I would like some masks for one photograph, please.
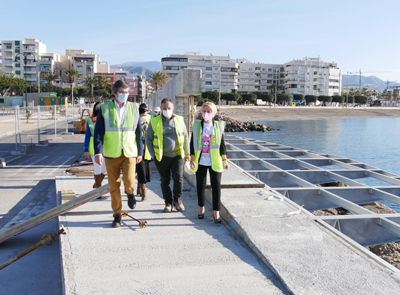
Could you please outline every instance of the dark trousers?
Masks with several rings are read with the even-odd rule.
[[[154,161],[160,176],[161,182],[161,188],[164,199],[166,203],[172,204],[172,193],[170,185],[171,174],[172,175],[173,183],[173,199],[177,200],[181,198],[183,191],[183,175],[184,159],[180,158],[182,156],[170,157],[163,156],[160,162],[156,159]]]
[[[198,203],[199,207],[205,207],[205,191],[207,176],[207,170],[209,170],[212,192],[213,206],[213,210],[220,211],[221,195],[221,180],[222,172],[216,172],[212,170],[211,166],[207,166],[199,165],[196,174],[196,182],[198,199]]]
[[[151,181],[150,174],[149,163],[151,162],[148,160],[144,160],[144,159],[138,164],[136,164],[136,169],[138,181],[138,183],[146,183]]]

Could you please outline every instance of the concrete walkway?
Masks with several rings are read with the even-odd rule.
[[[147,219],[148,227],[144,229],[139,228],[138,223],[127,217],[123,217],[122,228],[111,228],[112,214],[109,195],[100,200],[95,200],[61,217],[59,222],[66,227],[68,234],[61,237],[61,248],[65,290],[65,294],[289,294],[276,277],[246,245],[240,241],[223,225],[213,224],[212,211],[208,211],[204,220],[197,220],[197,200],[195,188],[185,183],[183,202],[186,207],[186,212],[162,213],[164,205],[161,195],[158,173],[152,173],[152,182],[148,184],[148,200],[143,202],[138,199],[137,209],[129,211],[132,216],[138,219]],[[81,195],[91,189],[93,178],[78,178],[74,176],[59,176],[56,180],[57,191],[71,189]],[[128,210],[125,194],[123,196],[123,210]]]

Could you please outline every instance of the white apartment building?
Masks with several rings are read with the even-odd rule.
[[[166,70],[173,79],[179,72],[179,71],[185,68],[193,68],[202,70],[202,91],[212,91],[231,92],[237,92],[238,88],[238,66],[237,62],[232,62],[229,56],[215,56],[211,54],[207,56],[202,55],[198,52],[187,52],[183,55],[175,54],[162,58],[162,67],[165,72]]]
[[[259,91],[270,93],[274,92],[271,88],[275,85],[289,94],[299,93],[305,95],[309,94],[316,95],[333,95],[340,94],[342,79],[341,71],[335,63],[330,63],[324,62],[319,58],[305,58],[300,60],[296,60],[283,64],[251,63],[244,59],[231,60],[229,56],[215,56],[211,54],[208,56],[202,55],[198,52],[187,52],[183,55],[175,54],[162,58],[162,66],[163,70],[168,72],[171,77],[176,76],[181,69],[188,68],[198,68],[202,70],[202,91],[218,91],[225,92],[248,93]]]
[[[100,62],[99,56],[94,54],[86,54],[84,50],[74,50],[66,49],[65,55],[61,55],[57,53],[48,53],[46,49],[46,45],[39,40],[26,38],[24,41],[18,40],[5,40],[1,41],[0,56],[0,70],[5,73],[13,73],[18,77],[24,79],[30,85],[46,84],[47,82],[43,80],[44,73],[51,72],[61,77],[55,81],[55,85],[62,83],[71,83],[70,79],[66,73],[67,69],[74,68],[79,72],[78,76],[73,79],[77,86],[83,86],[83,81],[87,75],[92,75],[97,72],[110,73],[110,68],[107,62]]]
[[[306,95],[315,95],[317,96],[322,95],[340,95],[342,86],[342,71],[338,68],[336,63],[332,62],[324,62],[319,58],[312,58],[306,57],[302,59],[293,60],[283,65],[286,77],[285,82],[286,93],[292,94],[296,93]]]
[[[1,59],[1,71],[5,73],[10,73],[14,74],[18,77],[26,80],[29,85],[37,85],[39,78],[38,74],[39,72],[39,68],[38,64],[41,59],[42,54],[46,52],[46,45],[36,39],[27,38],[24,40],[2,40],[0,49]]]

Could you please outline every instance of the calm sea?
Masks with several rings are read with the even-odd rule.
[[[275,129],[281,129],[263,133],[261,132],[238,132],[230,134],[249,138],[267,141],[313,151],[352,159],[398,175],[400,175],[400,118],[344,118],[340,119],[310,120],[280,121],[257,121]],[[392,207],[395,211],[400,212],[400,206]]]

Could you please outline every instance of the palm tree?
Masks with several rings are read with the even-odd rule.
[[[154,71],[150,76],[150,83],[154,86],[155,90],[155,91],[160,90],[162,89],[164,85],[168,83],[170,79],[167,72],[159,71]]]
[[[91,96],[92,102],[94,101],[93,98],[93,87],[96,81],[96,80],[95,76],[91,75],[92,76],[86,76],[85,80],[84,78],[84,83],[87,87],[91,87]]]
[[[105,77],[101,75],[93,77],[95,78],[95,83],[94,81],[95,86],[100,87],[108,86],[106,85],[109,83]]]
[[[16,78],[16,75],[13,73],[5,73],[1,71],[0,72],[0,78]]]
[[[75,76],[79,75],[78,74],[78,71],[76,69],[72,68],[71,68],[65,72],[67,73],[67,74],[70,78],[71,83],[73,83],[74,77]]]
[[[48,84],[52,85],[54,80],[58,79],[58,76],[50,72],[46,72],[43,77],[43,81],[44,80],[48,82]]]

